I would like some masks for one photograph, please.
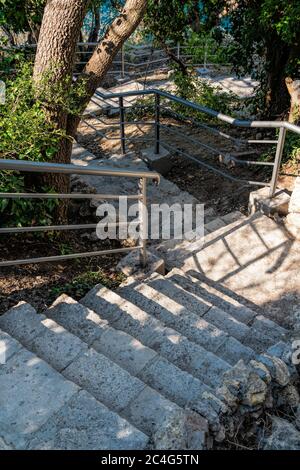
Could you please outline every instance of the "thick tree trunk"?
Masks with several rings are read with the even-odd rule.
[[[285,81],[291,100],[291,104],[289,114],[289,122],[295,124],[299,124],[300,120],[300,80],[293,80],[292,78],[288,77]]]
[[[62,83],[72,76],[74,64],[76,47],[80,31],[86,12],[88,0],[48,0],[44,12],[35,61],[34,72],[34,79],[37,85],[45,74],[50,72],[51,80],[52,84]],[[46,103],[45,108],[49,122],[57,129],[61,130],[68,135],[70,135],[68,125],[68,115],[64,110],[50,103]],[[43,176],[40,184],[55,188],[56,192],[69,192],[69,177],[51,174]],[[57,152],[52,162],[69,163],[71,155],[72,143],[70,139],[66,138],[62,138]],[[56,217],[58,221],[62,221],[66,220],[66,204],[60,204]]]
[[[288,46],[280,41],[277,37],[270,38],[269,44],[267,46],[267,52],[266,56],[267,68],[266,100],[266,108],[267,116],[273,118],[282,117],[288,113],[290,100],[285,83],[286,71],[286,66],[289,61],[290,51]]]
[[[71,78],[74,66],[76,46],[86,12],[89,0],[48,0],[44,12],[37,50],[34,69],[34,80],[38,86],[44,74],[50,71],[52,84],[63,84],[65,79]],[[86,89],[86,96],[78,104],[78,110],[84,109],[110,67],[115,56],[122,46],[139,24],[142,19],[147,6],[147,0],[127,0],[121,12],[108,29],[103,39],[96,48],[82,75]],[[61,130],[71,137],[75,136],[76,130],[79,123],[79,117],[68,116],[66,112],[51,103],[45,103],[45,108],[49,122],[56,128]],[[69,178],[63,176],[50,174],[43,177],[43,185],[52,187],[58,192],[69,192]],[[71,158],[72,143],[70,138],[61,138],[59,149],[52,161],[63,163],[69,163]],[[58,222],[66,220],[66,205],[62,204],[59,208],[56,218]]]

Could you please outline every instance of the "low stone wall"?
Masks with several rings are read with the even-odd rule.
[[[223,384],[218,390],[216,396],[205,392],[194,409],[208,420],[211,437],[217,442],[221,442],[235,435],[236,431],[253,425],[259,417],[265,413],[274,414],[278,409],[288,415],[295,412],[300,404],[299,396],[296,386],[298,375],[296,368],[291,361],[292,352],[287,343],[280,342],[265,353],[258,356],[247,365],[241,360],[223,376]]]
[[[294,189],[289,204],[288,215],[286,219],[286,224],[287,228],[293,237],[300,239],[300,177],[297,177]]]

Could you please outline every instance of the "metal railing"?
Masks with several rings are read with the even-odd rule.
[[[194,161],[205,168],[230,180],[240,182],[251,185],[264,186],[270,187],[269,197],[273,197],[276,191],[287,131],[293,132],[300,135],[300,127],[285,121],[262,121],[237,119],[214,110],[192,102],[158,89],[147,89],[143,90],[116,93],[108,93],[96,92],[97,99],[106,103],[108,99],[112,108],[120,113],[119,125],[120,133],[119,137],[107,137],[104,132],[99,132],[96,127],[90,124],[86,120],[82,121],[94,129],[98,136],[111,140],[120,140],[122,154],[126,154],[126,141],[143,140],[147,142],[148,138],[134,138],[126,136],[126,124],[133,123],[140,126],[147,125],[154,125],[154,139],[154,153],[159,155],[161,146],[172,152]],[[241,159],[209,144],[189,136],[177,129],[173,129],[170,125],[166,126],[160,119],[164,112],[180,121],[185,120],[189,121],[191,125],[200,127],[226,140],[231,140],[238,149],[243,144],[251,145],[258,144],[276,144],[274,162]],[[198,156],[196,157],[175,147],[173,141],[162,135],[163,133],[175,135],[183,141],[188,141],[211,154],[221,160],[236,165],[265,167],[272,168],[271,182],[246,180],[237,177],[225,171],[220,166],[212,165]],[[172,108],[173,104],[180,105],[180,107],[186,109],[188,114],[195,111],[213,118],[221,123],[240,128],[279,130],[279,137],[272,139],[244,139],[234,137],[214,126],[209,125],[203,122],[176,111]],[[131,97],[143,97],[147,96],[154,96],[154,103],[145,107],[153,107],[154,117],[153,121],[126,121],[126,113],[131,112],[131,107],[126,105],[126,100]],[[94,114],[89,112],[85,114],[109,126],[110,124]],[[110,103],[112,99],[115,103],[115,107]],[[142,103],[135,107],[143,107]],[[97,102],[100,108],[102,106]]]
[[[115,57],[107,74],[123,79],[127,77],[131,79],[162,71],[168,71],[171,60],[164,49],[154,47],[152,44],[146,44],[134,45],[126,42]],[[203,53],[203,57],[197,63],[193,62],[193,54],[186,52],[186,49],[193,49],[194,53],[198,49],[203,49],[203,46],[188,46],[184,44],[176,43],[178,44],[169,44],[169,48],[177,58],[182,60],[192,67],[204,67],[216,65],[207,62],[207,53]],[[79,75],[92,55],[98,43],[82,42],[78,42],[76,51],[74,76]],[[16,46],[12,49],[26,52],[28,58],[34,59],[36,48],[36,44],[27,44],[23,46]],[[0,53],[4,53],[10,49],[9,47],[1,46]],[[220,66],[229,64],[216,64]]]
[[[16,160],[0,159],[0,171],[5,170],[35,173],[54,173],[64,175],[90,175],[102,177],[109,176],[127,178],[137,178],[139,181],[139,192],[135,195],[127,195],[128,199],[138,201],[139,207],[139,219],[136,224],[139,225],[139,241],[136,246],[96,251],[35,258],[20,259],[0,262],[0,267],[3,267],[46,262],[68,260],[77,258],[92,257],[103,255],[122,253],[126,253],[137,250],[140,251],[140,260],[143,267],[147,266],[147,253],[146,249],[147,239],[147,213],[146,209],[147,205],[147,181],[151,180],[159,183],[160,179],[159,174],[155,172],[124,169],[125,170],[93,166],[84,167],[72,164],[59,164]],[[91,200],[118,200],[122,195],[91,193],[92,194],[72,193],[65,194],[45,193],[0,193],[0,198],[9,199],[75,199],[82,200],[86,199]],[[101,221],[97,224],[58,225],[46,226],[18,227],[0,228],[0,234],[14,234],[32,232],[63,231],[67,231],[89,229],[95,229],[101,225]],[[110,227],[119,227],[122,225],[128,226],[127,222],[108,223]]]

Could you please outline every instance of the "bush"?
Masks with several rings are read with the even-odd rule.
[[[203,106],[225,114],[231,114],[234,110],[237,103],[238,99],[233,93],[225,92],[219,87],[210,85],[207,81],[196,76],[191,72],[186,75],[184,75],[180,70],[176,69],[172,77],[174,81],[176,88],[175,94],[183,98]],[[220,122],[211,117],[206,114],[189,109],[188,112],[189,116],[201,121],[210,122]],[[186,115],[187,108],[183,106],[175,103],[171,105],[175,111]]]
[[[31,65],[24,63],[14,79],[6,81],[6,101],[4,105],[0,105],[0,158],[36,161],[51,160],[58,148],[59,141],[62,135],[60,131],[52,129],[46,121],[41,102],[35,100]],[[19,226],[35,224],[48,224],[51,220],[51,214],[57,204],[56,200],[41,201],[0,199],[0,211],[2,223],[9,226]],[[26,177],[16,172],[0,171],[0,192],[24,192],[34,189],[26,186]],[[51,192],[51,188],[39,188],[46,191]]]

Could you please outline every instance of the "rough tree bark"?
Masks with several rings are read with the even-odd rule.
[[[293,80],[292,78],[288,77],[287,77],[285,81],[291,100],[291,103],[289,115],[289,122],[294,124],[298,124],[300,120],[300,80]]]
[[[37,49],[34,68],[34,79],[37,85],[42,84],[41,79],[46,73],[51,72],[51,82],[54,86],[58,83],[62,83],[71,77],[74,65],[76,47],[82,23],[85,16],[88,3],[88,0],[48,0],[44,12]],[[50,103],[45,103],[45,109],[48,120],[54,128],[59,129],[69,135],[68,120],[68,116],[65,110]],[[37,180],[37,184],[52,187],[58,192],[69,192],[69,177],[50,173]],[[72,144],[71,140],[63,137],[60,141],[59,148],[52,162],[69,163],[71,154]],[[63,203],[59,205],[56,217],[58,222],[66,221],[67,204]]]
[[[41,82],[41,77],[50,70],[53,84],[64,83],[64,79],[71,78],[74,66],[76,46],[89,2],[89,0],[48,0],[45,9],[39,37],[34,69],[34,79],[37,85]],[[121,12],[109,27],[103,39],[96,48],[82,75],[86,88],[86,96],[78,105],[81,109],[85,107],[104,77],[118,51],[136,28],[142,19],[147,6],[147,0],[127,0]],[[75,135],[79,119],[69,115],[63,110],[54,106],[49,103],[45,103],[45,108],[49,122],[56,128],[61,130],[71,137]],[[57,192],[69,192],[69,178],[62,176],[49,174],[43,177],[43,185],[54,187]],[[52,161],[65,163],[69,163],[71,159],[72,143],[70,138],[61,138],[59,149]],[[66,205],[60,205],[56,218],[59,221],[66,221]]]

